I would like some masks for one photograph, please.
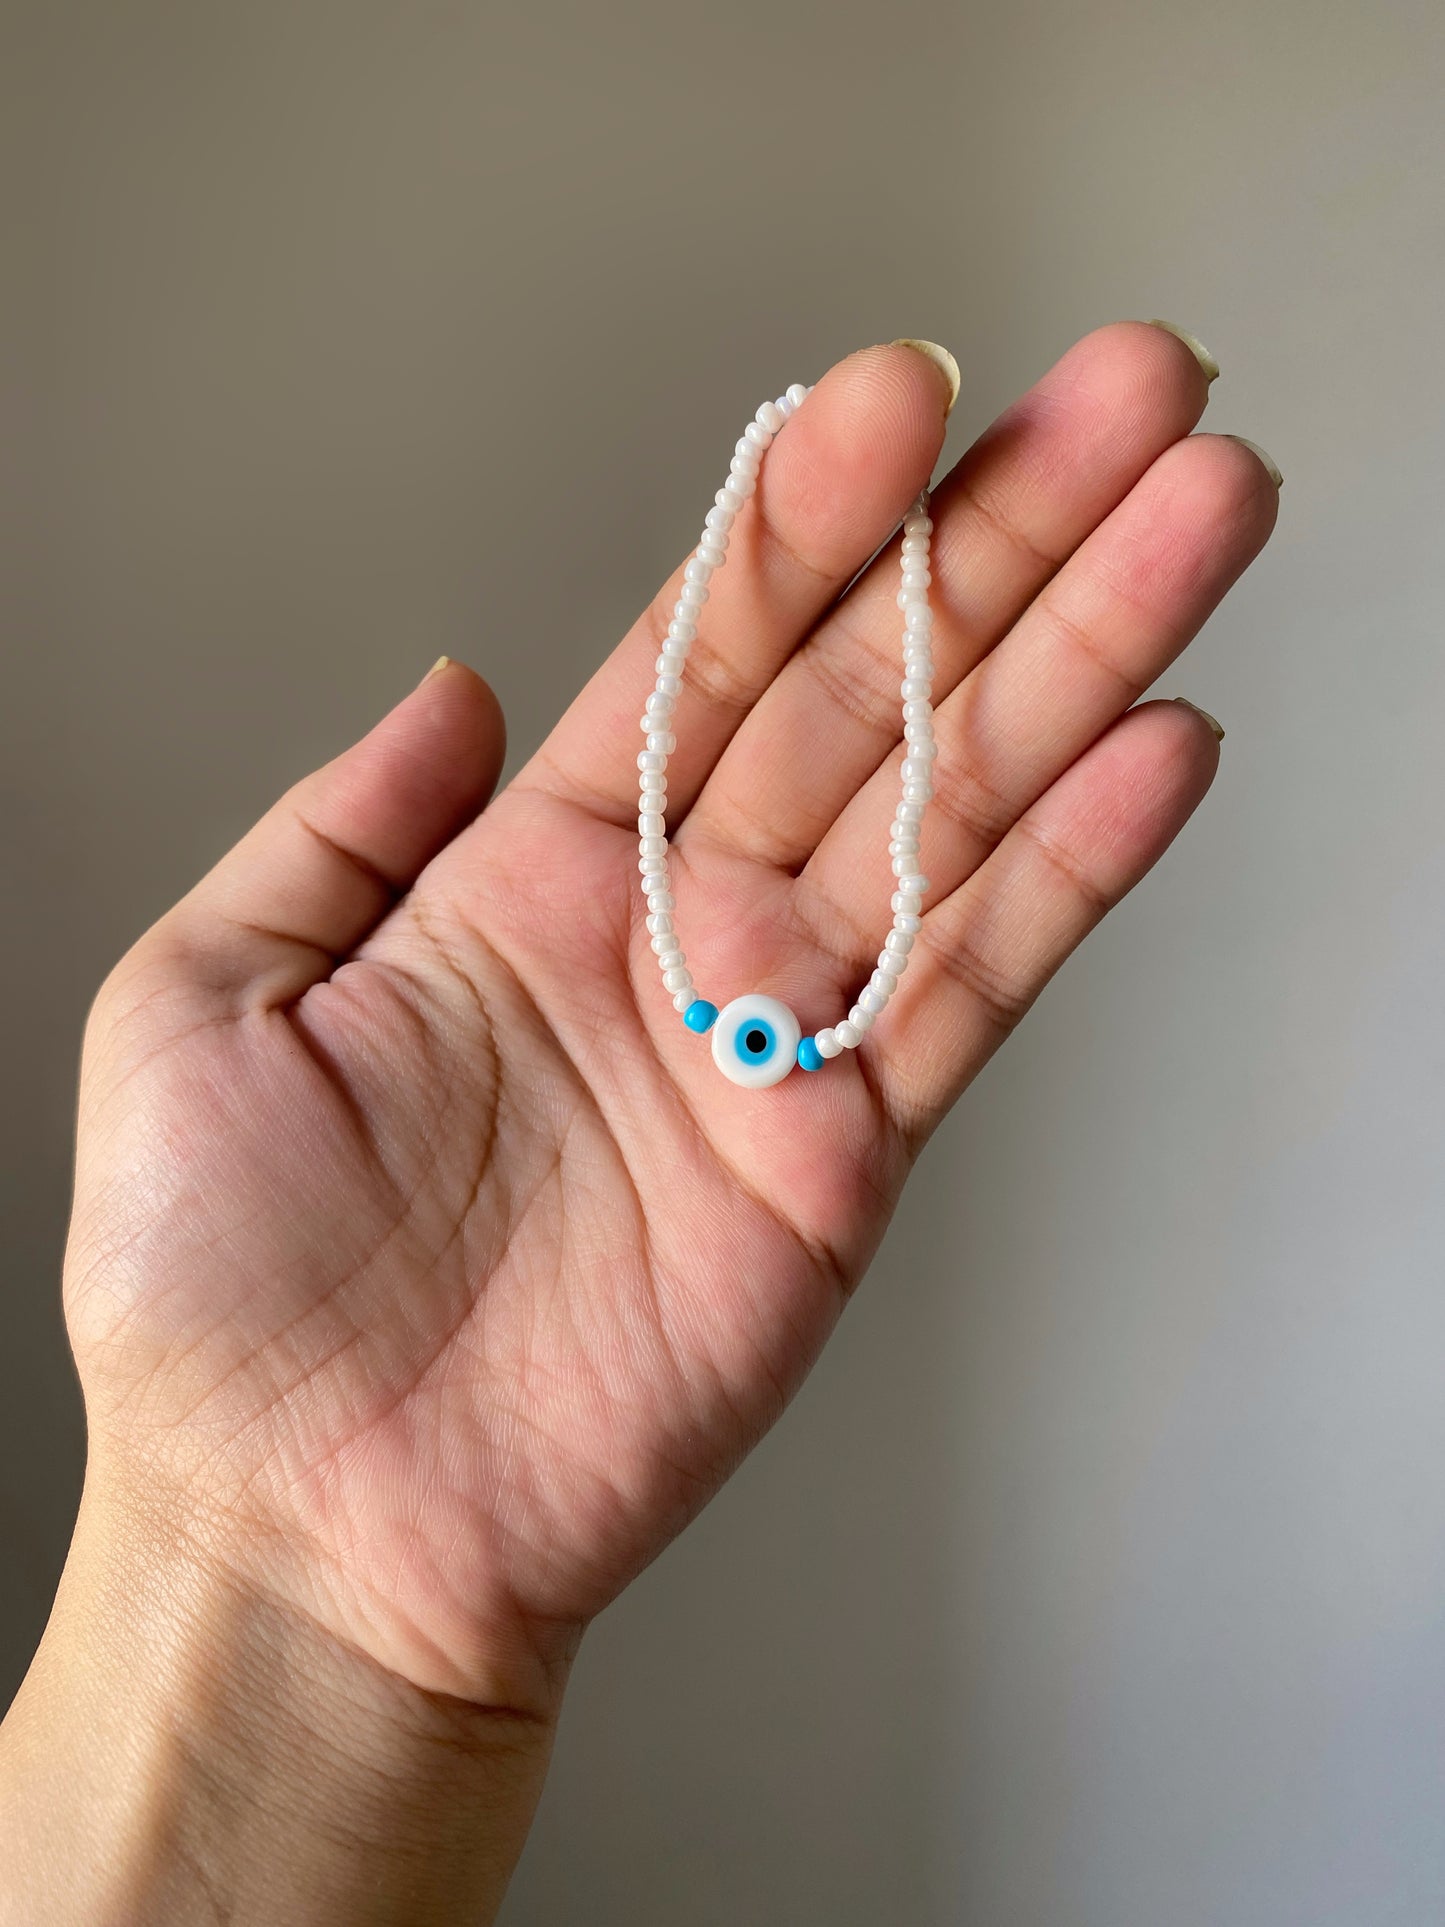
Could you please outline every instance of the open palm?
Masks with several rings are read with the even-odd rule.
[[[409,1681],[478,1701],[540,1702],[583,1627],[700,1507],[784,1405],[875,1249],[920,1143],[1067,953],[1166,847],[1212,780],[1218,746],[1204,720],[1179,704],[1133,705],[1268,538],[1277,490],[1257,457],[1228,437],[1191,435],[1209,385],[1190,350],[1158,327],[1122,323],[1084,339],[977,443],[936,491],[934,553],[939,763],[924,847],[931,902],[903,989],[858,1052],[759,1092],[724,1081],[657,981],[636,876],[634,751],[676,575],[512,782],[488,802],[502,760],[502,723],[486,684],[462,665],[442,666],[356,747],[296,787],[115,969],[89,1023],[67,1300],[99,1469],[163,1509],[201,1547]],[[867,565],[938,458],[948,397],[939,369],[908,346],[864,350],[825,374],[770,458],[714,585],[679,707],[669,815],[679,928],[703,996],[773,992],[815,1030],[852,1001],[888,924],[887,834],[898,765],[896,545]]]

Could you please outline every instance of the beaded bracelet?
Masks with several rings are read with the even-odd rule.
[[[891,826],[889,852],[896,888],[891,900],[894,920],[872,976],[843,1021],[805,1038],[793,1010],[776,998],[756,992],[736,997],[721,1009],[698,994],[675,930],[665,831],[668,756],[677,746],[672,724],[683,673],[712,574],[725,561],[730,531],[747,497],[753,494],[764,454],[812,389],[796,383],[775,401],[764,401],[736,445],[725,485],[716,493],[699,545],[684,569],[684,580],[656,665],[656,682],[641,721],[646,746],[639,756],[639,869],[648,911],[646,922],[666,990],[690,1031],[712,1034],[712,1055],[719,1069],[735,1084],[759,1089],[779,1083],[796,1063],[809,1072],[860,1044],[899,983],[921,923],[923,897],[930,883],[919,867],[920,831],[937,753],[930,701],[933,677],[929,492],[922,489],[903,521],[901,586],[897,598],[903,621],[902,721],[905,744],[901,797]]]

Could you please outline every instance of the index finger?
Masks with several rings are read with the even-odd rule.
[[[896,343],[860,350],[828,370],[785,425],[731,531],[727,565],[714,576],[691,649],[677,714],[677,749],[669,761],[669,818],[679,820],[740,723],[806,634],[898,524],[911,499],[927,483],[940,450],[954,386],[939,364],[909,344]],[[515,783],[564,795],[608,819],[626,823],[636,813],[638,724],[656,672],[654,665],[685,579],[680,564],[624,639],[585,686]],[[700,487],[699,520],[711,501],[705,483]],[[720,482],[728,465],[725,454],[717,464]]]

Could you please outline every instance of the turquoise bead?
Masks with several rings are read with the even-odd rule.
[[[694,1000],[683,1014],[684,1022],[689,1029],[699,1034],[706,1033],[716,1021],[718,1014],[718,1007],[709,1001],[700,998]]]
[[[816,1071],[822,1068],[826,1060],[822,1057],[813,1038],[809,1036],[802,1039],[798,1045],[797,1060],[800,1067],[807,1071]]]

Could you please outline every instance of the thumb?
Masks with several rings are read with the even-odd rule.
[[[274,1006],[298,997],[356,947],[437,854],[484,806],[495,788],[505,752],[505,729],[499,703],[483,679],[464,665],[445,658],[358,743],[292,787],[136,947],[150,951],[150,962],[204,987],[210,1000]]]

